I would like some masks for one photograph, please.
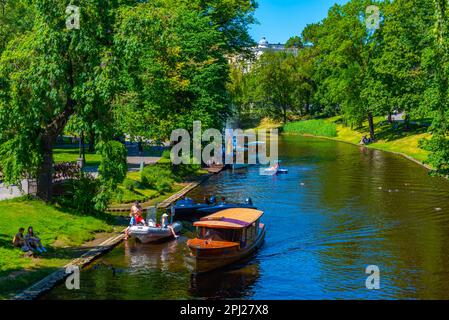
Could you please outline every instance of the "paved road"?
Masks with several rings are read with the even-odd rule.
[[[10,199],[21,196],[23,195],[20,190],[17,186],[13,186],[9,188],[7,188],[0,180],[0,201],[3,200]],[[25,179],[22,183],[23,184],[25,183]]]

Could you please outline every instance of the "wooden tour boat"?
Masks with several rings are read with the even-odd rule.
[[[234,208],[221,211],[203,218],[199,221],[195,222],[194,225],[197,229],[197,238],[189,240],[187,243],[191,252],[188,260],[193,272],[198,273],[202,273],[214,270],[228,265],[243,259],[249,256],[262,246],[266,231],[264,224],[259,222],[264,212],[258,210],[243,208]]]

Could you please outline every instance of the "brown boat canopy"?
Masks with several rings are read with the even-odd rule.
[[[249,226],[258,220],[263,214],[263,212],[258,210],[242,208],[234,208],[232,209],[227,209],[205,217],[198,221],[194,223],[194,226],[199,227],[213,228],[234,229],[241,229],[245,228]]]

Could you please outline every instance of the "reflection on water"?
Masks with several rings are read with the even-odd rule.
[[[289,169],[289,175],[271,176],[260,176],[257,167],[233,173],[229,171],[216,176],[192,192],[191,196],[201,201],[204,194],[224,196],[230,201],[240,202],[250,195],[256,205],[265,212],[264,221],[267,227],[266,243],[254,258],[230,269],[201,276],[192,276],[187,270],[184,258],[188,253],[184,238],[160,245],[143,245],[130,241],[115,249],[81,274],[81,290],[75,292],[66,290],[63,284],[51,292],[43,299],[165,299],[198,298],[301,299],[426,299],[449,299],[449,257],[446,245],[449,240],[449,182],[443,179],[429,177],[425,169],[399,156],[331,141],[310,138],[282,137],[279,150],[283,166]],[[381,290],[370,291],[365,288],[366,265],[378,265],[381,272]]]

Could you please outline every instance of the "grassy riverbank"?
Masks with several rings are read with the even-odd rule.
[[[419,147],[419,142],[424,138],[429,138],[430,134],[427,131],[427,127],[421,123],[415,122],[406,130],[401,123],[390,124],[382,117],[378,117],[374,119],[377,141],[369,145],[368,147],[391,152],[400,153],[412,158],[422,163],[427,159],[429,153]],[[355,144],[359,144],[361,138],[365,135],[369,136],[369,128],[367,123],[364,123],[362,127],[357,129],[352,129],[346,126],[342,122],[341,117],[334,117],[320,120],[309,120],[290,123],[281,128],[284,134],[296,134],[311,135]]]
[[[0,201],[0,299],[4,299],[31,285],[77,257],[88,248],[79,247],[88,241],[94,240],[99,233],[111,233],[116,229],[106,215],[99,217],[77,215],[57,207],[38,201],[21,198],[19,199]],[[32,257],[26,256],[21,250],[12,247],[12,239],[20,227],[27,228],[32,225],[36,232],[49,252]]]
[[[155,164],[145,167],[143,172],[128,172],[126,179],[119,185],[118,190],[114,196],[111,205],[113,207],[119,204],[128,204],[137,201],[149,203],[156,203],[161,202],[180,190],[185,187],[186,181],[190,181],[195,179],[202,175],[208,173],[198,165],[184,165],[177,167],[172,166],[170,158],[170,152],[166,151],[162,155],[161,159]]]
[[[384,117],[376,117],[374,120],[375,130],[377,141],[367,147],[396,153],[400,153],[421,163],[427,160],[429,152],[424,150],[419,147],[420,141],[425,138],[430,138],[431,136],[427,131],[427,127],[421,121],[412,121],[407,131],[402,123],[389,124]],[[283,126],[282,124],[268,119],[263,119],[258,127],[254,128],[257,130],[264,129],[279,128],[283,134],[291,134],[308,135],[356,144],[359,144],[361,138],[365,135],[369,136],[369,131],[368,122],[364,123],[362,127],[354,129],[344,125],[340,116],[330,118],[306,120],[291,122]]]

